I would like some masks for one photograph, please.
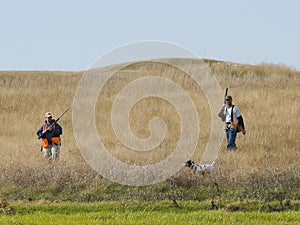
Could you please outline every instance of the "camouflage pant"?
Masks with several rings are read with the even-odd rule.
[[[59,159],[60,149],[60,144],[53,144],[55,145],[50,145],[46,148],[43,147],[42,151],[43,151],[44,158],[47,160],[57,160]]]

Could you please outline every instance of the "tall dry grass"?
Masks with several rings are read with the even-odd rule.
[[[0,119],[1,123],[0,136],[0,167],[1,173],[0,177],[1,193],[5,193],[8,187],[16,187],[42,189],[47,186],[79,191],[106,181],[90,169],[82,157],[75,141],[72,128],[72,103],[77,85],[84,72],[26,72],[12,71],[8,72],[2,71],[0,75]],[[234,102],[240,108],[244,118],[247,131],[246,136],[238,135],[237,141],[238,149],[234,152],[225,152],[225,139],[219,155],[219,159],[213,176],[205,179],[186,176],[187,170],[183,169],[172,181],[178,185],[183,184],[199,185],[216,180],[255,188],[261,184],[280,187],[287,187],[300,185],[299,149],[300,145],[299,133],[300,129],[299,108],[300,73],[282,65],[263,64],[255,66],[227,63],[207,60],[223,89],[229,87],[229,94],[233,96]],[[165,101],[152,98],[148,98],[138,103],[132,110],[130,117],[133,132],[138,136],[144,138],[149,135],[148,125],[149,119],[155,116],[159,116],[165,120],[169,127],[166,139],[157,149],[148,153],[134,154],[120,143],[114,134],[109,119],[112,102],[119,90],[134,79],[147,75],[147,71],[154,68],[148,63],[140,63],[129,66],[111,78],[99,95],[96,107],[97,125],[98,132],[105,145],[115,157],[127,163],[144,165],[159,161],[171,153],[178,139],[180,123],[176,110]],[[43,116],[46,111],[50,111],[57,115],[61,113],[67,106],[71,109],[60,122],[63,128],[61,159],[59,163],[50,165],[44,161],[40,149],[40,143],[34,135],[43,122]],[[158,74],[162,74],[176,82],[187,91],[192,98],[196,105],[201,123],[201,133],[196,153],[193,157],[194,161],[199,161],[205,149],[205,144],[209,136],[210,124],[209,109],[205,98],[201,90],[194,81],[182,72],[163,66],[156,68]]]

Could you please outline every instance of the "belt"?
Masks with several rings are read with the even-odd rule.
[[[228,123],[228,125],[232,123],[230,122],[226,122],[227,125]]]

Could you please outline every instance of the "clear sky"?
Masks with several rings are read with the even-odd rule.
[[[176,43],[189,49],[201,57],[206,58],[250,64],[270,63],[277,64],[284,64],[300,71],[300,1],[294,0],[188,0],[183,1],[157,0],[118,0],[81,0],[0,0],[0,70],[57,70],[78,71],[87,69],[99,57],[113,48],[128,43],[145,40],[155,40]]]

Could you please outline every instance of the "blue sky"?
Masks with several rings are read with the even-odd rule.
[[[88,0],[84,1],[74,0],[29,0],[23,1],[12,0],[8,1],[0,0],[0,70],[55,70],[78,71],[85,70],[103,54],[120,45],[143,40],[155,40],[176,43],[189,49],[201,57],[206,58],[250,64],[270,63],[281,64],[300,70],[300,24],[300,1],[294,0],[243,0],[218,0],[205,1],[199,0],[173,1],[153,0],[149,1],[137,0],[115,1]]]

